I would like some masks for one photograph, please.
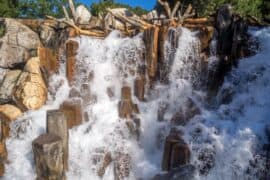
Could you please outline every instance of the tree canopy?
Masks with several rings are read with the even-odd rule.
[[[68,7],[68,0],[0,0],[0,17],[14,17],[37,18],[43,18],[47,15],[53,16],[57,18],[64,17],[62,6]],[[182,7],[186,7],[190,2],[197,11],[198,16],[206,16],[210,15],[214,13],[218,7],[224,4],[231,4],[236,12],[244,16],[253,16],[259,19],[267,19],[270,21],[270,0],[181,0]],[[107,8],[117,8],[121,7],[126,8],[138,15],[146,14],[148,11],[140,7],[132,7],[126,4],[116,2],[112,0],[101,0],[100,2],[94,3],[89,7],[92,14],[96,16],[105,12]],[[172,7],[176,0],[168,0]],[[157,2],[156,8],[160,10],[162,8]],[[78,0],[74,0],[74,4],[78,4]]]

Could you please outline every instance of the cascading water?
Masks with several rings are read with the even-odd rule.
[[[270,64],[268,60],[270,47],[270,29],[256,30],[252,31],[253,35],[259,38],[262,43],[262,52],[253,57],[241,60],[239,66],[228,75],[216,99],[216,106],[210,108],[205,102],[206,92],[193,89],[203,75],[199,55],[199,42],[194,33],[184,28],[179,28],[180,34],[175,51],[170,45],[169,40],[165,43],[167,48],[166,59],[169,71],[169,84],[156,83],[154,87],[148,90],[145,102],[139,102],[136,97],[132,97],[134,102],[138,104],[140,114],[136,116],[141,120],[140,125],[139,138],[131,134],[124,119],[118,118],[118,103],[121,96],[121,86],[128,86],[133,87],[134,80],[138,74],[137,69],[144,66],[144,47],[141,35],[131,38],[122,38],[118,32],[112,32],[105,40],[83,37],[75,39],[79,42],[76,82],[76,89],[81,92],[84,112],[89,117],[89,121],[69,131],[69,170],[66,175],[68,179],[98,179],[111,180],[115,179],[115,167],[118,162],[112,163],[106,168],[103,178],[98,177],[98,173],[102,167],[103,159],[108,152],[114,161],[120,160],[123,167],[118,167],[120,174],[129,174],[128,180],[141,179],[147,180],[161,172],[161,165],[164,141],[172,126],[182,132],[184,140],[188,143],[192,153],[191,162],[198,170],[196,179],[227,179],[258,179],[258,174],[263,174],[265,162],[261,146],[266,142],[266,136],[264,130],[269,115],[270,101],[269,90]],[[65,78],[65,72],[61,66],[59,74],[51,77],[49,85],[49,98],[46,106],[37,111],[28,112],[11,126],[11,136],[7,141],[8,156],[9,162],[6,166],[6,171],[4,179],[35,179],[33,156],[31,149],[31,141],[46,130],[46,110],[55,109],[65,100],[69,98],[70,88]],[[190,102],[201,111],[183,126],[171,123],[172,116],[180,110],[187,111],[189,107],[185,106]]]

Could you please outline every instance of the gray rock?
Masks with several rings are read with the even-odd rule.
[[[38,35],[29,28],[13,19],[8,19],[8,17],[5,21],[6,32],[4,36],[0,39],[0,67],[5,68],[11,68],[19,64],[23,63],[28,59],[31,57],[31,53],[37,49],[40,43],[40,41]]]
[[[0,68],[0,83],[1,85],[3,81],[5,76],[8,71],[8,69],[6,69]]]
[[[1,83],[0,90],[0,104],[3,104],[12,101],[12,97],[14,89],[15,86],[22,72],[21,70],[11,70],[13,71],[8,71],[5,76],[3,82]]]

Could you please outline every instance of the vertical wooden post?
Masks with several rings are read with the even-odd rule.
[[[158,57],[158,42],[159,28],[157,27],[152,27],[144,31],[144,39],[146,50],[146,60],[147,64],[148,76],[153,79],[156,77],[158,64],[157,65]]]
[[[67,121],[66,117],[63,112],[62,112],[58,110],[50,110],[52,111],[47,111],[47,133],[52,134],[54,134],[58,136],[62,139],[63,149],[63,155],[64,169],[67,170],[68,168],[68,134]]]
[[[76,59],[77,51],[79,46],[78,42],[73,40],[69,40],[66,44],[66,72],[67,78],[69,82],[70,86],[71,85],[75,82],[74,81],[76,70]]]
[[[134,86],[134,94],[140,101],[144,101],[145,85],[145,79],[140,77],[139,77],[135,79]]]
[[[179,165],[184,165],[189,163],[191,154],[190,150],[188,146],[180,136],[175,132],[171,132],[169,136],[166,138],[164,150],[163,155],[162,166],[162,170],[168,171],[172,169],[181,166]]]
[[[32,147],[34,155],[34,159],[36,168],[37,178],[39,180],[65,180],[65,176],[63,164],[63,145],[62,140],[59,136],[52,134],[45,134],[41,135],[32,142]]]
[[[81,100],[73,100],[71,101],[66,101],[60,106],[60,110],[65,114],[67,121],[67,125],[68,129],[70,129],[75,126],[81,125],[83,121],[82,108],[82,104]]]

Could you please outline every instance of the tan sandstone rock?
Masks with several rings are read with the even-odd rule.
[[[38,109],[44,105],[46,101],[47,97],[47,88],[44,81],[41,73],[39,67],[40,67],[39,60],[38,58],[31,58],[27,63],[25,66],[24,71],[17,82],[14,94],[14,98],[16,102],[16,103],[21,109],[26,110],[34,109]]]
[[[18,85],[15,91],[14,95],[16,102],[17,105],[24,110],[38,109],[44,105],[47,98],[47,89],[43,80],[41,76],[37,74],[35,74],[24,72],[21,76],[19,82],[18,80]]]
[[[0,105],[0,118],[1,122],[0,139],[1,141],[5,139],[5,138],[9,136],[10,127],[9,126],[11,121],[13,121],[22,116],[22,113],[20,109],[19,109],[15,106],[7,104],[3,105]]]
[[[41,74],[40,67],[40,62],[39,57],[31,57],[33,58],[29,59],[27,63],[24,67],[24,71],[26,72],[38,74]]]
[[[17,107],[13,105],[6,104],[4,105],[0,105],[0,116],[5,119],[11,121],[15,120],[21,116],[22,116],[22,114],[21,110],[17,108]]]

